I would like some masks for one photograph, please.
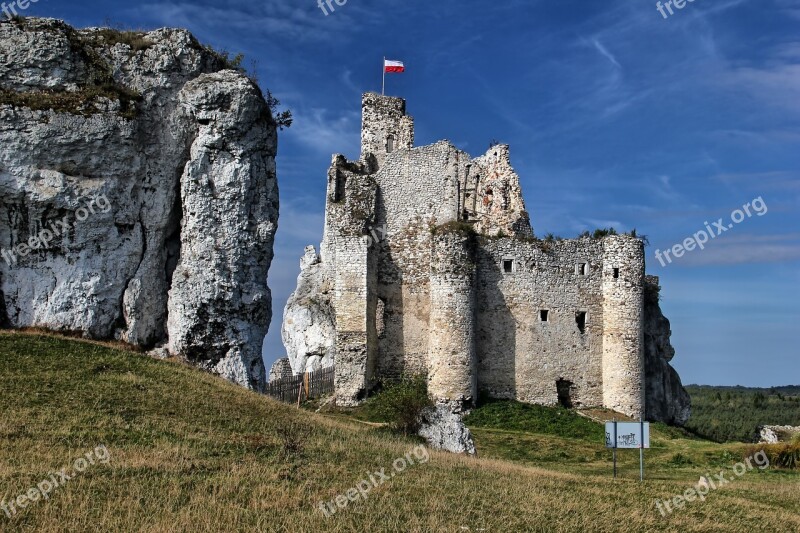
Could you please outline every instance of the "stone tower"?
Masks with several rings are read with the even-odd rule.
[[[361,160],[367,160],[369,154],[374,155],[379,166],[385,161],[386,155],[402,148],[412,148],[414,141],[414,122],[412,117],[406,115],[406,101],[401,98],[383,96],[376,93],[367,93],[363,95],[362,104]]]
[[[602,350],[603,406],[639,419],[645,413],[643,333],[645,264],[644,259],[644,245],[641,240],[618,236],[605,237],[603,244],[602,296],[603,320]]]
[[[431,262],[430,289],[430,328],[428,362],[429,391],[437,400],[446,401],[457,407],[472,406],[477,398],[477,388],[475,328],[475,247],[474,236],[463,232],[455,231],[438,233],[434,238]]]

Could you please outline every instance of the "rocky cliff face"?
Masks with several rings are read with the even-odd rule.
[[[691,415],[691,398],[682,385],[681,379],[675,369],[669,364],[676,353],[670,342],[671,333],[670,322],[663,314],[659,304],[659,278],[649,275],[646,279],[644,309],[644,348],[646,383],[646,419],[661,421],[671,424],[684,425]]]
[[[325,279],[323,266],[313,246],[308,246],[301,262],[301,271],[296,289],[286,304],[282,329],[282,338],[293,372],[298,373],[309,372],[333,366],[334,362],[336,333],[335,328],[335,313],[332,306],[330,281]]]
[[[166,343],[170,351],[245,386],[260,390],[266,379],[260,350],[271,316],[271,296],[266,283],[278,217],[278,195],[275,166],[277,140],[275,123],[261,91],[240,71],[226,69],[226,60],[203,46],[187,31],[164,29],[142,34],[99,29],[75,30],[59,21],[40,19],[0,22],[0,237],[0,325],[80,332],[93,338],[115,338],[146,348]]]

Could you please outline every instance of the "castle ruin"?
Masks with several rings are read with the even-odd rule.
[[[361,156],[357,162],[336,154],[328,173],[325,227],[319,255],[313,247],[307,248],[297,289],[287,305],[282,332],[293,369],[297,373],[336,364],[336,403],[353,406],[363,400],[379,380],[421,373],[428,376],[431,396],[457,407],[473,406],[479,394],[531,403],[580,407],[603,406],[633,417],[682,424],[689,418],[689,398],[669,361],[673,358],[669,321],[660,313],[658,278],[645,275],[645,246],[641,239],[627,235],[543,241],[535,238],[507,145],[497,145],[476,159],[446,141],[415,148],[413,123],[403,99],[370,93],[364,95]]]

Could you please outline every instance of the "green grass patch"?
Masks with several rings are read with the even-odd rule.
[[[463,420],[468,427],[493,428],[507,430],[514,430],[547,435],[553,435],[561,437],[597,441],[601,441],[604,437],[604,430],[601,425],[581,416],[570,410],[559,407],[549,407],[527,404],[515,401],[493,401],[474,410]]]

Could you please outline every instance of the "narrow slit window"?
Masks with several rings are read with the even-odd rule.
[[[543,322],[548,322],[549,320],[549,310],[543,310],[540,310],[540,321]]]
[[[588,273],[588,264],[586,263],[579,263],[577,266],[577,273],[582,276],[586,276]]]
[[[503,261],[503,269],[505,273],[513,273],[514,263],[514,261],[510,259],[507,259]]]
[[[582,311],[576,312],[576,323],[581,334],[584,334],[586,329],[587,313]]]
[[[618,268],[614,268],[613,271],[613,278],[615,279],[619,279],[620,275],[620,269]]]
[[[386,150],[387,148],[387,153],[391,153],[394,151],[395,145],[395,138],[392,134],[387,137]]]

